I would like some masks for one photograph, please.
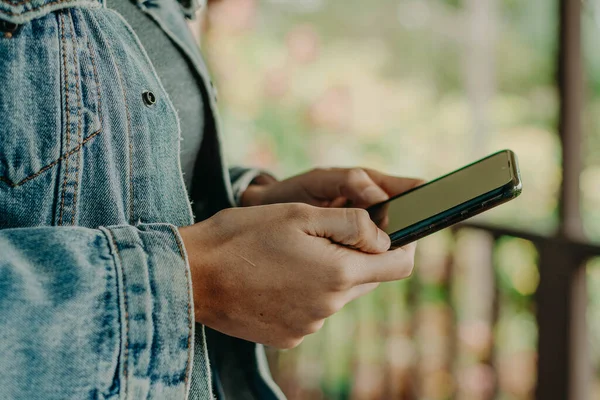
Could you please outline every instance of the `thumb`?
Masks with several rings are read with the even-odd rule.
[[[312,219],[307,225],[306,233],[311,235],[330,239],[333,242],[351,247],[366,253],[381,253],[385,252],[389,249],[391,244],[389,236],[376,225],[370,218],[368,212],[362,209],[348,208],[316,208],[316,218]]]
[[[352,259],[356,264],[354,269],[357,272],[356,281],[363,284],[370,283],[378,283],[405,279],[411,275],[414,265],[414,261],[416,246],[416,242],[397,249],[380,254],[370,255],[357,253]]]

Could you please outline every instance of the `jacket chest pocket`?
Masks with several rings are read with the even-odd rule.
[[[57,217],[60,224],[74,221],[74,211],[82,165],[82,148],[101,132],[100,121],[99,85],[93,55],[86,38],[77,22],[77,13],[75,9],[68,8],[36,17],[19,24],[8,34],[0,35],[0,126],[0,196],[12,196],[13,200],[20,198],[25,201],[33,196],[54,196],[57,192],[62,209]],[[65,203],[73,209],[65,214]],[[29,187],[36,192],[30,194]]]

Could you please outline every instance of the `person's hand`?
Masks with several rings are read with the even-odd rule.
[[[242,197],[242,205],[246,206],[293,202],[300,202],[320,207],[328,207],[332,208],[347,207],[366,208],[421,185],[424,181],[418,179],[390,176],[371,169],[355,168],[350,169],[340,168],[332,168],[330,169],[316,169],[283,181],[260,185],[250,185]],[[387,207],[382,207],[372,217],[380,227],[385,228],[387,224]]]
[[[409,276],[413,268],[415,244],[389,252],[390,238],[371,221],[366,211],[352,208],[336,209],[318,208],[303,204],[280,204],[264,206],[223,210],[210,219],[180,230],[190,262],[196,321],[228,335],[280,348],[290,348],[299,344],[305,335],[315,332],[323,325],[324,319],[338,311],[348,302],[372,290],[381,282],[403,279]]]
[[[250,185],[242,197],[242,206],[294,202],[300,202],[321,207],[340,207],[349,206],[359,208],[366,208],[420,185],[424,181],[417,179],[390,176],[371,169],[354,168],[350,169],[337,168],[329,169],[316,169],[286,180],[265,185]],[[385,218],[382,214],[379,221],[381,226],[384,222]]]

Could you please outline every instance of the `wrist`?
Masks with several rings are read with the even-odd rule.
[[[211,249],[214,244],[207,241],[211,239],[203,237],[203,232],[207,231],[207,227],[198,225],[205,225],[206,221],[204,221],[193,225],[179,228],[179,233],[188,256],[191,283],[194,302],[194,316],[196,322],[205,325],[211,321],[210,309],[207,305],[210,281]]]

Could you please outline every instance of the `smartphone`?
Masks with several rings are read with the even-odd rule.
[[[384,229],[391,239],[392,248],[398,248],[495,207],[517,197],[523,191],[516,154],[509,150],[503,150],[475,162],[460,169],[373,206],[368,209],[373,221],[381,220],[387,213],[387,225]]]

